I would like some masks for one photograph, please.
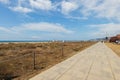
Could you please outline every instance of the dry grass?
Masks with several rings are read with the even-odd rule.
[[[106,45],[112,49],[119,57],[120,55],[120,45],[119,44],[111,43],[106,43]]]
[[[41,72],[42,71],[49,68],[54,65],[70,57],[75,54],[76,54],[76,52],[80,51],[92,45],[93,44],[95,44],[95,42],[67,42],[63,43],[59,42],[53,42],[51,43],[18,43],[0,44],[0,80],[2,79],[5,80],[10,80],[14,78],[16,79],[14,80],[20,80],[27,79],[26,76],[30,75],[34,75]],[[34,61],[33,58],[35,52],[35,70],[33,65]]]

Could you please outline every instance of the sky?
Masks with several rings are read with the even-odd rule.
[[[87,40],[91,39],[100,38],[108,36],[108,37],[116,35],[116,34],[120,34],[120,0],[0,0],[0,40]]]

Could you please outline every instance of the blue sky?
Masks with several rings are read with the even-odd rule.
[[[120,34],[120,4],[120,0],[0,0],[0,40],[54,40],[86,40],[103,37],[108,36],[113,36],[117,34]]]

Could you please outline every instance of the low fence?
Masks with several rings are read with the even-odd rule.
[[[44,46],[40,44],[39,46],[37,43],[37,45],[33,47],[33,45],[27,46],[30,44],[27,44],[26,48],[31,48],[26,55],[25,53],[21,55],[13,56],[13,57],[11,56],[4,60],[0,61],[0,80],[11,80],[18,77],[22,76],[28,73],[30,73],[37,70],[41,70],[46,68],[51,65],[53,65],[61,61],[69,56],[74,55],[72,54],[71,53],[81,50],[86,47],[91,45],[92,44],[94,43],[92,42],[67,42],[69,43],[66,42],[62,43],[53,43],[45,44]],[[13,49],[18,50],[19,53],[19,48],[13,47]],[[36,49],[38,49],[45,49],[42,51]],[[8,49],[8,47],[4,48],[7,49]],[[26,44],[22,45],[25,46],[25,45]],[[12,43],[11,45],[13,45]],[[22,46],[21,44],[20,46]],[[47,49],[46,47],[47,45]]]
[[[26,54],[19,56],[10,57],[7,59],[0,61],[0,80],[11,80],[18,77],[23,75],[27,73],[33,72],[34,70],[38,70],[46,68],[46,66],[50,65],[52,62],[52,61],[54,62],[52,58],[54,57],[55,58],[56,56],[56,59],[59,57],[63,58],[64,57],[63,46],[62,44],[60,48],[57,48],[57,51],[59,51],[59,54],[55,55],[54,54],[54,50],[50,51],[46,51],[42,52],[37,51]],[[49,54],[49,58],[48,56]]]
[[[43,69],[47,66],[48,66],[51,61],[50,61],[52,57],[48,57],[46,56],[47,52],[43,54],[42,53],[38,53],[32,52],[34,53],[27,54],[22,56],[14,57],[15,58],[11,57],[11,59],[7,59],[7,60],[0,61],[0,80],[2,79],[3,80],[10,80],[14,78],[18,77],[25,74],[29,72],[32,72],[34,70],[38,70]],[[63,56],[63,52],[62,51],[61,56]],[[61,55],[57,56],[58,57]]]

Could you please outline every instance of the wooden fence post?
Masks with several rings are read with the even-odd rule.
[[[62,54],[62,57],[64,57],[64,41],[62,41],[62,52],[61,50]]]
[[[33,68],[36,69],[35,64],[36,63],[35,56],[35,51],[33,54]]]

